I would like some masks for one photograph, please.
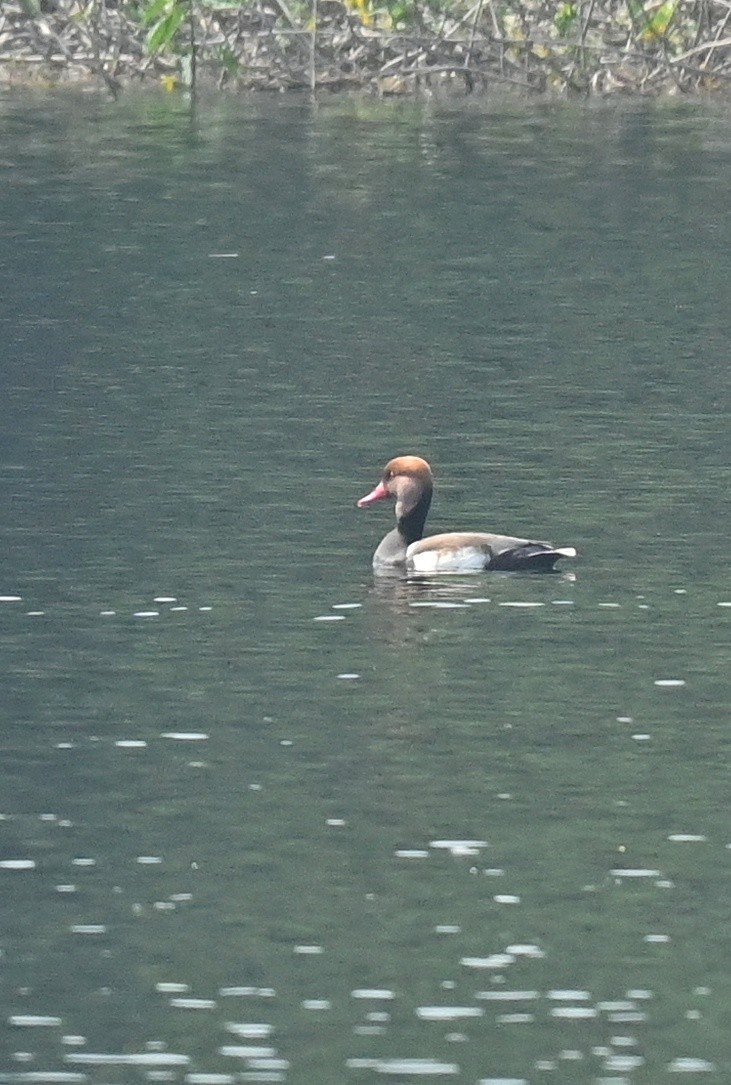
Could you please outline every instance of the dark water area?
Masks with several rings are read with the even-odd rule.
[[[204,101],[194,117],[174,97],[128,97],[115,105],[81,95],[0,95],[0,403],[2,705],[0,782],[0,1082],[364,1083],[452,1079],[472,1085],[616,1085],[729,1080],[729,616],[729,341],[731,333],[731,113],[698,103],[575,105],[256,101]],[[490,574],[413,580],[373,579],[370,556],[393,519],[389,507],[354,508],[396,453],[425,455],[438,478],[429,528],[504,531],[576,546],[580,557],[555,576]]]

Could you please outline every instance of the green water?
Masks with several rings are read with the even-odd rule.
[[[387,105],[362,100],[205,102],[194,119],[171,97],[101,101],[4,93],[0,189],[2,578],[2,759],[0,763],[0,1081],[357,1083],[444,1080],[569,1085],[728,1080],[729,1052],[728,576],[729,342],[731,116],[704,106]],[[567,575],[454,577],[414,584],[373,581],[370,554],[392,523],[389,508],[355,509],[394,453],[426,455],[438,476],[430,527],[525,533],[579,549]]]

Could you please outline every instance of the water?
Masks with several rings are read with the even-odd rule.
[[[85,96],[4,94],[0,213],[3,564],[0,606],[4,675],[0,850],[1,922],[0,1081],[348,1082],[723,1082],[729,1075],[728,1026],[728,559],[729,115],[706,106],[424,105],[361,102],[207,102],[193,121],[175,99],[147,97],[110,105]],[[438,475],[430,529],[469,528],[532,534],[579,548],[579,559],[566,575],[452,577],[414,583],[373,582],[369,556],[392,522],[389,508],[355,509],[393,453],[425,454]]]

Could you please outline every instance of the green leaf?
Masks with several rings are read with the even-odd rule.
[[[571,29],[578,15],[578,9],[575,3],[566,2],[562,4],[554,18],[554,24],[558,30],[562,35],[566,35]]]
[[[162,18],[169,13],[171,9],[175,6],[176,0],[152,0],[152,3],[143,10],[141,17],[141,22],[143,26],[148,26],[159,21]]]
[[[150,53],[157,52],[169,45],[187,14],[187,6],[178,5],[153,28],[147,39],[147,47]]]
[[[237,74],[239,69],[239,63],[238,59],[232,50],[228,46],[223,46],[220,51],[220,60],[224,68],[229,75],[233,76]]]

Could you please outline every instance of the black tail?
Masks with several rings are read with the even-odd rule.
[[[493,557],[488,565],[489,569],[501,571],[522,571],[551,572],[555,571],[555,563],[562,558],[572,558],[576,556],[576,550],[572,547],[564,547],[554,548],[546,544],[536,543],[530,543],[499,552]]]

